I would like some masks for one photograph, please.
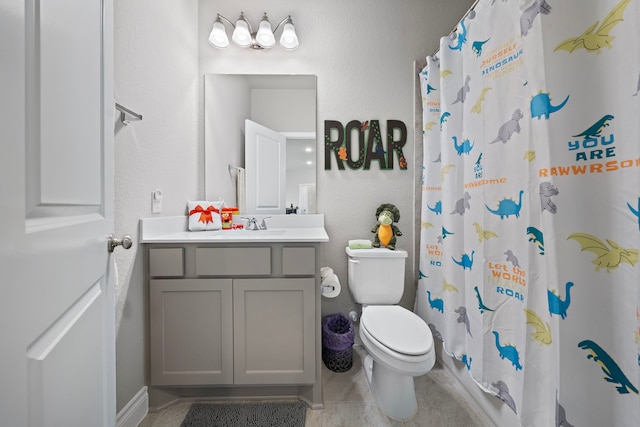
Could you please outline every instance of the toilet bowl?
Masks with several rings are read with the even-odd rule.
[[[405,420],[413,417],[417,409],[417,400],[415,394],[414,377],[423,375],[430,371],[436,360],[432,335],[428,326],[419,316],[400,306],[365,306],[360,322],[360,337],[368,354],[363,363],[366,377],[374,399],[382,411],[390,417],[399,420]]]
[[[405,263],[408,253],[403,250],[389,250],[384,248],[364,249],[352,249],[348,247],[345,250],[348,257],[348,283],[351,294],[355,302],[362,305],[359,336],[367,353],[363,360],[363,366],[374,401],[387,416],[399,420],[406,420],[412,417],[418,409],[414,385],[414,377],[426,374],[435,364],[435,352],[431,330],[421,318],[412,312],[398,305],[404,292],[404,281]]]

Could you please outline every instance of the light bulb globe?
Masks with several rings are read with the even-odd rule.
[[[232,35],[232,39],[235,44],[241,47],[249,47],[251,44],[251,34],[249,30],[247,22],[240,18],[236,23],[236,25]]]
[[[260,22],[258,31],[256,35],[256,40],[259,45],[264,48],[270,48],[274,46],[276,42],[271,26],[267,18],[266,17]]]
[[[282,34],[280,38],[280,45],[285,49],[290,50],[294,50],[299,46],[299,42],[293,25],[291,22],[287,22],[283,28]]]
[[[214,22],[208,41],[215,47],[220,48],[225,48],[229,46],[229,42],[223,23],[219,21]]]

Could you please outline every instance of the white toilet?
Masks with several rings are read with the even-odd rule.
[[[359,335],[368,354],[363,361],[363,367],[373,398],[382,411],[391,418],[398,420],[405,420],[413,417],[417,409],[417,404],[413,377],[424,375],[432,369],[436,358],[431,330],[425,322],[414,313],[396,304],[400,301],[404,291],[404,271],[407,252],[403,250],[391,250],[383,248],[353,250],[347,247],[346,252],[348,256],[348,285],[355,302],[363,305]]]

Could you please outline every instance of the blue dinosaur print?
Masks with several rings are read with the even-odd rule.
[[[468,356],[465,352],[459,360],[463,363],[464,363],[468,371],[470,371],[472,361],[472,357]]]
[[[442,214],[442,202],[440,201],[438,201],[433,208],[428,205],[427,206],[428,209],[438,215]]]
[[[479,306],[479,309],[482,315],[484,312],[485,311],[496,311],[492,309],[491,309],[484,305],[483,301],[479,292],[479,290],[477,286],[474,286],[474,291],[475,291]]]
[[[500,344],[499,337],[499,333],[496,331],[492,331],[495,337],[495,344],[501,358],[502,359],[508,359],[516,369],[516,371],[522,369],[519,360],[519,354],[515,346],[509,344],[502,346]]]
[[[544,244],[543,233],[535,227],[531,226],[526,229],[527,234],[529,237],[529,242],[532,242],[537,245],[537,246],[540,251],[540,255],[544,255]]]
[[[466,367],[468,371],[470,370],[472,361],[472,357],[470,357],[465,353],[461,355],[463,356],[459,356],[454,353],[452,353],[452,357],[457,360],[458,360],[463,363]]]
[[[421,272],[423,271],[419,270],[419,275],[418,279],[420,280],[424,278],[428,278],[428,276]]]
[[[582,137],[585,139],[600,137],[602,131],[605,127],[609,126],[609,121],[613,120],[614,116],[607,114],[600,119],[594,123],[594,124],[584,131],[576,135],[572,135],[575,137]]]
[[[452,138],[454,143],[454,148],[455,148],[458,155],[461,156],[462,154],[466,154],[469,155],[469,154],[473,148],[474,144],[471,144],[469,140],[467,139],[464,140],[461,145],[457,145],[457,137],[453,136]]]
[[[437,89],[433,87],[429,84],[427,84],[427,92],[425,93],[429,94],[433,91]]]
[[[444,303],[443,299],[437,298],[436,298],[432,300],[431,298],[431,294],[429,290],[426,291],[427,294],[428,300],[429,305],[431,309],[435,309],[443,313],[444,309]]]
[[[604,380],[611,383],[620,384],[616,388],[619,394],[627,394],[631,391],[638,394],[638,390],[629,380],[624,374],[621,369],[608,353],[597,344],[590,340],[584,340],[578,343],[579,348],[587,350],[589,353],[588,358],[599,364],[604,374]]]
[[[539,120],[543,115],[547,121],[551,113],[554,113],[563,108],[566,104],[569,98],[569,94],[559,105],[555,106],[551,104],[551,100],[548,93],[540,92],[533,97],[530,103],[531,118],[536,118]]]
[[[632,213],[638,218],[638,225],[640,230],[640,196],[638,199],[638,209],[634,209],[628,202],[627,205]]]
[[[520,211],[522,207],[522,198],[524,191],[520,189],[519,195],[519,199],[518,203],[511,199],[504,199],[500,201],[498,205],[498,209],[494,210],[490,209],[485,203],[485,207],[492,213],[500,216],[500,219],[508,218],[510,215],[514,215],[518,219]]]
[[[565,301],[561,300],[559,296],[552,291],[548,289],[547,294],[548,298],[548,302],[550,315],[557,314],[555,315],[560,315],[562,319],[565,319],[567,315],[567,310],[571,302],[570,293],[570,288],[575,284],[572,282],[567,282],[565,286]]]
[[[450,115],[450,113],[445,111],[445,112],[442,113],[440,119],[440,130],[442,130],[442,127],[445,122],[446,124],[447,119]]]
[[[483,45],[489,41],[491,39],[488,39],[484,41],[474,41],[472,44],[472,51],[477,55],[475,56],[480,57],[482,55],[482,51]]]
[[[467,38],[467,32],[465,24],[465,19],[462,19],[460,23],[461,28],[461,32],[457,33],[457,45],[455,46],[448,45],[451,50],[457,50],[462,51],[462,48]]]
[[[452,257],[452,260],[457,264],[463,267],[463,270],[468,268],[470,270],[472,269],[474,253],[473,249],[470,257],[467,253],[462,254],[461,260],[459,261]]]

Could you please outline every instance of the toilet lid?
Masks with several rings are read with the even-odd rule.
[[[431,331],[427,324],[418,316],[414,313],[400,306],[368,306],[363,312],[361,319],[361,327],[363,327],[379,342],[394,351],[408,355],[421,355],[430,351],[433,345],[433,339]]]

